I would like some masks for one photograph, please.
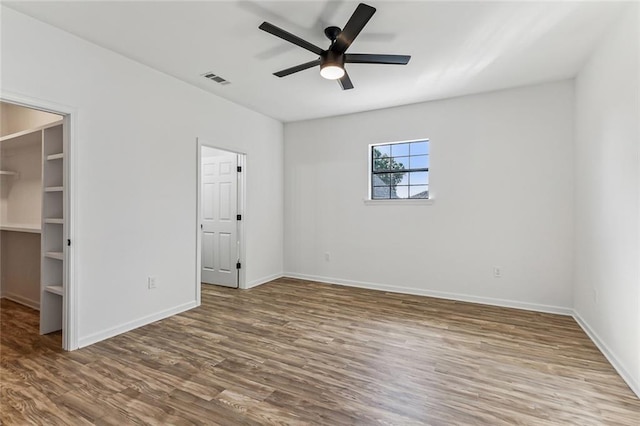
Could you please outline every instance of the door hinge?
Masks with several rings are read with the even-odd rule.
[[[237,166],[237,172],[242,172],[242,166]]]
[[[237,219],[238,221],[242,220],[242,215],[240,214],[237,215]]]
[[[236,264],[236,269],[241,269],[241,264],[242,263],[238,262]]]
[[[71,240],[69,239],[67,239],[67,246],[71,246]]]

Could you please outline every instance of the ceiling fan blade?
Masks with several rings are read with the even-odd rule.
[[[345,69],[345,71],[344,76],[339,79],[338,80],[339,85],[341,86],[342,90],[349,90],[354,88],[354,87],[348,74]]]
[[[308,69],[312,67],[320,65],[321,61],[319,59],[302,64],[283,70],[277,72],[272,74],[278,77],[282,77],[301,71]]]
[[[340,54],[345,52],[371,18],[376,11],[375,8],[363,3],[360,3],[343,29],[338,36],[334,44],[332,45],[331,50],[336,53]]]
[[[285,40],[289,42],[312,52],[318,55],[322,54],[323,50],[319,47],[274,25],[267,22],[263,22],[258,28],[262,30]]]
[[[345,63],[356,63],[379,64],[387,64],[406,65],[409,61],[411,57],[410,55],[401,55],[379,54],[345,54]]]

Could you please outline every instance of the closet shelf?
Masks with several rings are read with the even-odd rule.
[[[52,187],[47,187],[45,188],[45,192],[62,192],[64,188],[61,186],[54,186]]]
[[[45,253],[45,257],[51,258],[52,259],[63,260],[63,252],[56,252],[50,251]]]
[[[0,230],[5,231],[23,232],[30,233],[37,233],[37,234],[41,233],[41,228],[39,224],[38,225],[26,224],[5,223],[0,225]]]
[[[49,224],[64,224],[64,219],[60,218],[45,218],[44,223]]]
[[[63,153],[59,153],[55,154],[52,154],[47,156],[47,160],[52,160],[63,159],[64,155]]]
[[[61,296],[63,296],[63,288],[60,284],[60,286],[56,286],[50,285],[52,286],[45,286],[45,291]]]
[[[23,136],[32,135],[41,136],[37,134],[40,133],[41,135],[42,130],[64,124],[62,119],[54,122],[49,123],[30,129],[14,133],[0,137],[0,142],[10,141],[10,140],[22,137]]]

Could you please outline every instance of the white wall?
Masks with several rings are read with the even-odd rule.
[[[639,4],[630,5],[620,22],[614,25],[576,79],[575,202],[575,276],[574,297],[576,314],[621,374],[640,396],[640,150],[640,62]]]
[[[2,176],[0,184],[0,224],[22,224],[34,226],[39,228],[41,224],[42,200],[42,141],[41,132],[28,140],[21,139],[20,143],[12,144],[9,149],[6,141],[0,149],[0,169],[20,173],[16,176]]]
[[[573,93],[571,80],[549,84],[375,111],[333,118],[285,124],[285,275],[340,283],[568,313],[572,305],[572,183]],[[364,205],[368,193],[367,144],[429,138],[431,152],[430,191],[435,199],[433,205]],[[492,266],[501,266],[503,277],[494,279]],[[325,252],[330,253],[331,261],[325,261]]]
[[[196,137],[201,137],[221,147],[244,152],[247,156],[247,205],[246,220],[247,246],[246,273],[249,284],[261,282],[282,272],[283,233],[282,226],[283,207],[282,124],[276,121],[205,92],[7,8],[2,7],[2,91],[77,108],[77,173],[74,179],[77,192],[77,213],[73,246],[77,251],[77,271],[80,344],[86,344],[190,306],[195,302],[196,188]],[[158,277],[158,289],[147,291],[146,277],[150,275]]]
[[[0,277],[0,296],[13,300],[36,309],[40,308],[40,233],[35,233],[0,231],[0,262],[1,266]]]

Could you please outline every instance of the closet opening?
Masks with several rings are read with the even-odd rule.
[[[29,333],[44,335],[56,340],[58,346],[68,350],[76,349],[68,333],[70,305],[69,300],[69,254],[70,250],[69,171],[69,131],[70,115],[1,100],[0,105],[0,293],[3,311],[11,309],[30,319],[34,330],[22,330]]]

